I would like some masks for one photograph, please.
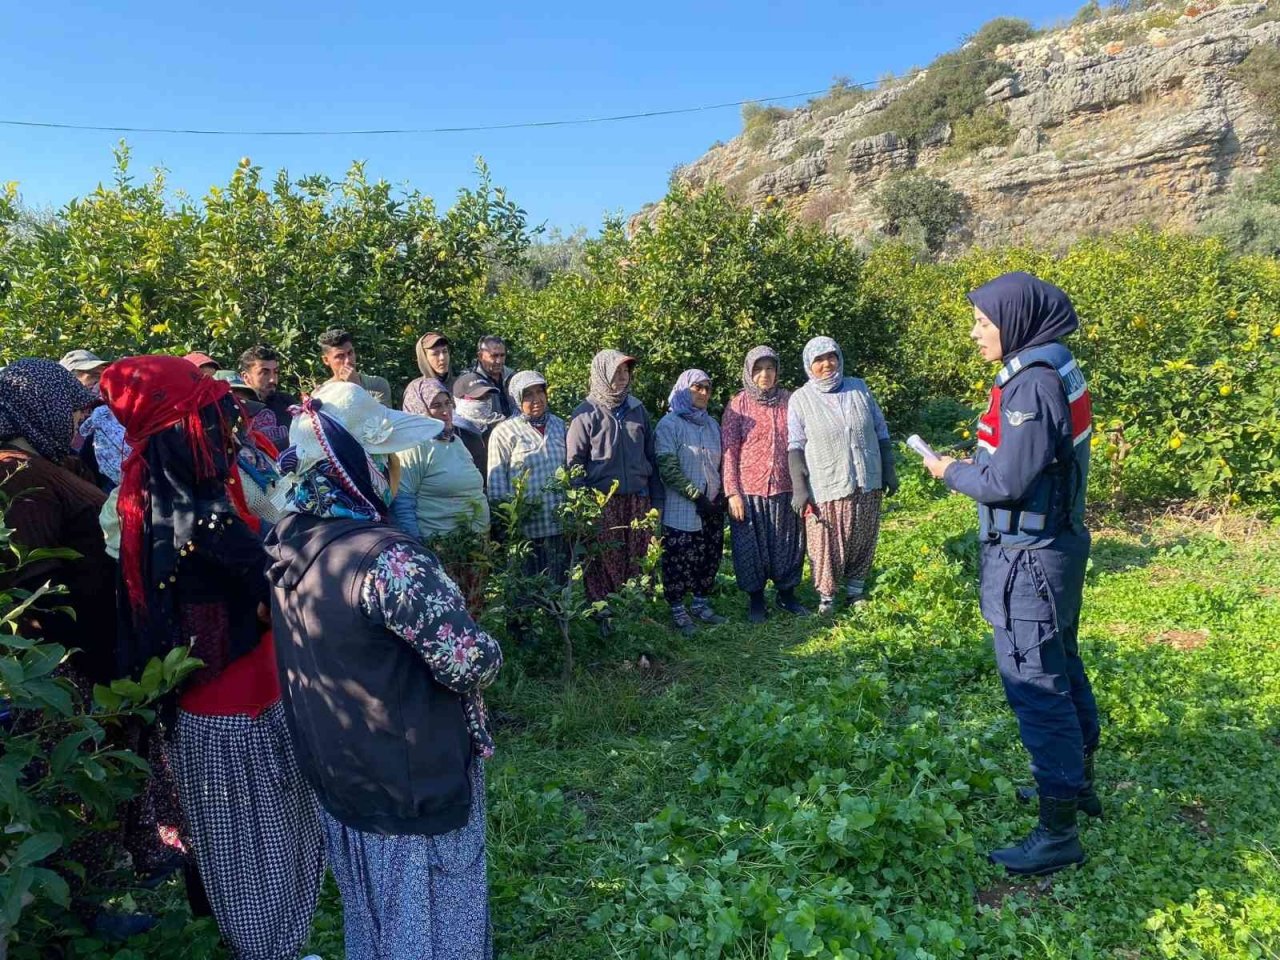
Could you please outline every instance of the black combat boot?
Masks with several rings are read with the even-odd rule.
[[[1077,799],[1079,811],[1091,817],[1099,819],[1103,818],[1103,810],[1101,802],[1095,788],[1095,766],[1093,754],[1087,754],[1084,759],[1084,785]],[[1033,786],[1018,787],[1016,794],[1017,798],[1020,802],[1028,803],[1034,801],[1037,796],[1037,789]]]
[[[1004,867],[1009,873],[1021,875],[1044,875],[1084,862],[1085,856],[1080,844],[1076,823],[1077,801],[1041,796],[1039,800],[1039,823],[1019,845],[990,852],[989,860]]]

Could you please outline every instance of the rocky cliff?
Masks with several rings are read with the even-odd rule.
[[[871,200],[885,178],[913,169],[946,181],[967,199],[970,213],[954,240],[958,243],[1010,241],[1058,244],[1079,236],[1144,223],[1188,229],[1212,212],[1234,173],[1264,166],[1276,127],[1240,77],[1239,64],[1259,45],[1280,46],[1280,0],[1271,0],[1275,10],[1260,2],[1173,8],[1159,4],[1044,33],[1020,43],[995,48],[1009,75],[986,89],[987,112],[999,125],[1003,142],[961,155],[948,124],[912,141],[890,130],[869,135],[882,111],[927,75],[921,72],[862,97],[826,98],[772,120],[769,138],[741,136],[718,146],[672,175],[695,189],[717,181],[754,205],[780,204],[845,236],[873,236],[884,226]]]

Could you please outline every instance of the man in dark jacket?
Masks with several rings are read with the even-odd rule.
[[[479,340],[477,351],[477,361],[473,369],[475,373],[491,385],[497,392],[494,402],[495,410],[501,413],[504,420],[518,412],[516,405],[507,394],[507,383],[514,372],[510,367],[506,366],[507,348],[503,339],[494,335],[486,335]]]
[[[1101,735],[1096,702],[1079,653],[1077,638],[1084,576],[1091,540],[1084,521],[1092,411],[1085,380],[1068,349],[1058,341],[1079,326],[1073,306],[1063,291],[1028,274],[1012,272],[970,293],[976,321],[971,334],[985,360],[1004,363],[978,427],[978,450],[971,462],[944,457],[925,461],[929,471],[951,489],[974,499],[979,505],[981,553],[981,611],[993,628],[997,664],[1038,784],[1040,823],[1022,843],[990,853],[991,859],[1015,874],[1046,874],[1085,860],[1076,825],[1077,809],[1096,817],[1103,811],[1094,786],[1094,754]]]

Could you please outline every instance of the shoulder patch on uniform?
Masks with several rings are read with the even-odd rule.
[[[1018,427],[1027,422],[1036,419],[1038,415],[1035,411],[1022,412],[1014,410],[1006,411],[1005,415],[1011,427]]]

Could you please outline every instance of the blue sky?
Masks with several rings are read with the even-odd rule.
[[[178,4],[116,0],[112,3],[7,3],[5,56],[0,62],[0,118],[103,125],[260,129],[427,127],[541,121],[701,105],[823,88],[836,74],[863,81],[925,63],[992,17],[1013,14],[1043,25],[1070,15],[1079,3],[1050,0],[850,2],[620,3],[601,2],[416,4],[393,0],[374,5],[347,2]],[[473,182],[474,158],[480,154],[535,224],[596,228],[606,212],[631,212],[663,194],[670,169],[741,129],[736,109],[577,127],[389,137],[201,137],[129,134],[137,172],[164,165],[173,187],[197,196],[227,180],[240,157],[248,155],[268,172],[341,175],[353,159],[366,160],[369,175],[411,185],[447,203],[459,186]],[[120,134],[0,127],[0,182],[18,180],[25,203],[37,207],[58,206],[111,176],[111,150]]]

